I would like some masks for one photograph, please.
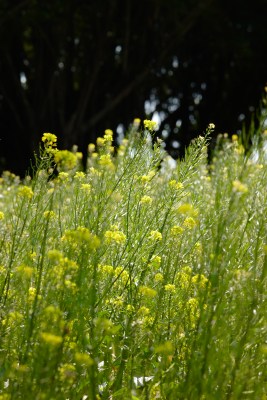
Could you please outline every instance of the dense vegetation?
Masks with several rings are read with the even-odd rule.
[[[207,159],[207,148],[213,124],[209,125],[205,135],[194,140],[187,150],[185,158],[174,163],[165,152],[161,140],[150,141],[155,129],[153,121],[136,119],[114,155],[113,134],[109,129],[93,144],[88,145],[87,169],[84,173],[80,167],[81,155],[74,146],[73,152],[57,149],[57,136],[45,132],[40,155],[37,159],[33,177],[27,177],[22,181],[8,171],[3,174],[0,184],[0,238],[1,242],[0,291],[1,310],[0,319],[0,399],[140,399],[266,399],[266,341],[267,199],[266,130],[254,137],[251,153],[245,154],[237,136],[220,136],[210,164]]]

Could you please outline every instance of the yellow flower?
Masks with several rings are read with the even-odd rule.
[[[114,270],[113,266],[109,265],[103,265],[99,264],[98,267],[99,271],[103,273],[105,275],[112,275],[114,274]]]
[[[57,262],[59,262],[64,258],[63,254],[59,251],[55,249],[52,249],[48,251],[47,255],[49,259],[53,262],[59,263]]]
[[[170,231],[171,236],[178,236],[182,234],[184,230],[182,227],[178,226],[173,226]]]
[[[87,183],[85,183],[81,185],[81,190],[82,190],[87,193],[90,193],[91,191],[91,185]]]
[[[64,382],[65,381],[69,382],[71,384],[75,380],[76,376],[76,370],[74,365],[67,363],[65,363],[59,367],[59,377],[60,381]]]
[[[161,257],[159,256],[153,256],[150,261],[149,266],[154,268],[155,269],[159,268],[161,264]]]
[[[103,154],[105,155],[101,155],[98,162],[99,164],[100,165],[108,167],[111,169],[114,169],[114,165],[111,159],[111,158],[110,154]]]
[[[57,346],[61,344],[63,340],[63,338],[61,336],[55,335],[51,333],[47,332],[42,332],[40,335],[41,339],[46,343],[49,345],[53,346]]]
[[[172,354],[174,352],[174,348],[173,344],[169,341],[166,341],[166,342],[159,345],[155,347],[155,353],[170,354]]]
[[[77,164],[77,158],[75,154],[67,150],[63,150],[56,152],[54,155],[54,159],[58,169],[63,170],[70,170],[74,168]]]
[[[57,136],[51,133],[44,133],[42,137],[42,140],[46,147],[55,147],[57,142]]]
[[[169,186],[174,189],[178,190],[183,189],[184,186],[183,185],[181,182],[177,182],[176,180],[172,180],[170,181],[169,182]]]
[[[125,243],[126,239],[126,237],[124,233],[116,229],[112,230],[110,230],[106,231],[104,236],[105,236],[106,241],[108,244],[112,243],[116,243],[121,244]]]
[[[91,143],[88,145],[88,152],[91,153],[95,152],[95,144]]]
[[[156,296],[157,295],[157,291],[149,287],[145,286],[141,286],[139,289],[139,293],[144,296],[147,297],[152,298]]]
[[[154,131],[156,129],[157,123],[155,121],[147,120],[147,119],[143,121],[144,125],[145,128],[150,131]]]
[[[154,278],[156,282],[162,282],[164,278],[162,274],[160,273],[156,273]]]
[[[134,306],[130,304],[129,303],[126,307],[126,311],[130,313],[133,313],[135,310]]]
[[[59,172],[58,179],[62,181],[64,181],[68,180],[69,174],[66,172]]]
[[[166,292],[175,293],[176,288],[174,284],[166,284],[164,287]]]
[[[32,287],[30,287],[28,291],[28,298],[31,303],[35,298],[36,294],[36,288]]]
[[[234,134],[232,136],[232,141],[234,142],[238,141],[238,135]]]
[[[142,316],[145,316],[149,314],[150,313],[150,309],[147,307],[143,306],[138,310],[138,314]]]
[[[161,241],[162,239],[162,235],[159,231],[155,230],[152,230],[150,233],[150,234],[149,238],[153,241]]]
[[[115,276],[121,278],[119,279],[123,282],[124,286],[128,281],[129,279],[129,275],[127,271],[122,268],[124,267],[118,266],[120,267],[116,267],[114,271]]]
[[[232,182],[233,190],[235,192],[240,193],[244,193],[248,192],[248,188],[247,185],[241,183],[239,180],[236,180]]]
[[[32,274],[33,274],[34,270],[33,268],[24,264],[21,265],[16,268],[16,271],[24,277],[27,278],[31,278]]]
[[[93,359],[87,353],[83,353],[77,352],[74,357],[77,364],[89,366],[93,365],[94,363]]]
[[[142,197],[139,203],[142,204],[151,204],[153,200],[153,199],[149,196],[146,195]]]
[[[193,205],[189,203],[183,203],[185,204],[181,204],[177,209],[177,211],[178,213],[184,215],[182,214],[188,215],[192,217],[196,217],[198,214],[198,210],[194,209]]]
[[[207,286],[208,280],[203,274],[198,274],[192,277],[192,283],[197,285],[201,288],[205,288]]]
[[[0,211],[0,220],[3,220],[5,218],[5,214],[4,213]]]
[[[94,250],[98,248],[100,245],[100,241],[98,237],[90,232],[87,228],[81,226],[74,230],[66,230],[64,234],[61,239],[61,240],[69,242],[71,244],[77,245],[80,244],[84,244],[88,245],[90,249]]]
[[[104,138],[105,142],[109,141],[110,143],[113,139],[113,131],[110,129],[106,129],[105,132]]]
[[[96,143],[97,141],[97,146],[100,147],[104,146],[105,144],[105,139],[101,137],[98,137]]]
[[[32,198],[34,194],[31,188],[27,186],[22,186],[18,188],[18,195],[21,197],[29,199],[29,200],[32,199]]]
[[[51,210],[48,210],[43,213],[44,217],[44,218],[49,219],[54,219],[56,216],[55,212]]]
[[[140,126],[141,120],[140,118],[135,118],[133,122],[133,125],[136,129]]]
[[[145,175],[141,176],[141,182],[143,183],[147,183],[151,181],[156,174],[157,173],[153,170],[149,171],[147,175]]]
[[[85,173],[81,171],[77,171],[74,176],[74,179],[77,179],[79,181],[83,181],[85,178]]]
[[[183,224],[186,228],[191,229],[192,229],[197,225],[197,221],[193,218],[192,217],[188,217],[184,220]]]

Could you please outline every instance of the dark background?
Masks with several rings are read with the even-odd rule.
[[[34,153],[38,148],[43,131],[58,135],[60,148],[69,148],[76,143],[82,151],[108,128],[116,132],[118,127],[125,130],[135,117],[151,118],[156,110],[162,121],[158,135],[166,136],[167,150],[175,157],[179,157],[192,138],[202,133],[208,123],[213,122],[216,126],[215,134],[222,132],[236,133],[241,130],[243,125],[248,125],[258,106],[267,80],[267,0],[261,0],[141,0],[66,0],[58,1],[19,0],[8,1],[0,0],[0,170],[8,169],[23,176]]]

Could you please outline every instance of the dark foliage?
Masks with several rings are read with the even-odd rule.
[[[267,61],[266,43],[267,33],[266,17],[267,5],[266,0],[249,1],[211,0],[147,0],[143,1],[125,0],[88,1],[82,0],[56,0],[52,2],[40,0],[0,0],[0,166],[23,175],[44,131],[58,135],[60,147],[70,148],[75,143],[85,152],[88,143],[93,141],[107,128],[115,130],[120,123],[126,128],[134,117],[151,117],[154,111],[158,112],[162,120],[159,134],[167,135],[167,149],[173,156],[179,156],[192,138],[203,131],[209,122],[215,122],[217,132],[234,132],[242,127],[242,120],[249,122],[251,112],[257,107],[266,81]]]

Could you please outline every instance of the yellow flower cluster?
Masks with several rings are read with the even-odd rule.
[[[34,194],[31,188],[27,186],[22,186],[18,188],[18,195],[21,197],[29,199],[29,200],[32,199],[32,198]]]
[[[143,205],[146,204],[148,205],[152,203],[153,199],[149,196],[146,195],[142,197],[139,203],[139,204]]]
[[[111,158],[110,154],[104,154],[100,156],[99,161],[98,160],[99,165],[107,167],[110,169],[114,169],[114,165]]]
[[[156,230],[152,230],[150,233],[149,239],[152,241],[161,241],[162,239],[162,234],[158,231]]]
[[[25,264],[21,264],[16,268],[16,272],[21,276],[24,278],[29,279],[32,277],[34,270],[33,268]]]
[[[157,291],[155,289],[145,286],[140,286],[139,291],[139,293],[143,296],[150,298],[154,298],[157,294]]]
[[[42,137],[42,142],[44,143],[45,147],[56,147],[57,141],[57,136],[51,133],[44,133]]]
[[[195,219],[191,217],[188,217],[184,220],[183,225],[183,226],[189,229],[193,229],[197,224],[197,221]]]
[[[181,204],[177,209],[177,211],[179,214],[186,215],[193,217],[196,217],[198,214],[198,210],[194,208],[192,204],[188,203],[183,203],[185,204]]]
[[[117,227],[113,227],[113,229],[111,230],[106,231],[104,236],[105,236],[106,243],[110,244],[115,243],[120,244],[124,244],[126,240],[126,238],[125,234],[121,231],[119,231]]]
[[[63,338],[61,336],[55,335],[51,333],[47,332],[42,332],[40,335],[41,339],[47,344],[52,346],[56,346],[60,345],[63,341]]]
[[[162,282],[164,278],[162,274],[160,273],[156,273],[154,277],[155,281],[158,282]]]
[[[177,180],[172,180],[170,181],[169,182],[169,186],[174,189],[179,190],[183,189],[184,187],[183,183],[179,182],[175,181]]]
[[[77,163],[77,156],[73,153],[67,150],[59,150],[61,151],[57,151],[54,155],[54,159],[58,169],[61,170],[65,171],[67,170],[71,170],[76,167]]]
[[[76,171],[75,176],[74,174],[74,179],[80,181],[80,182],[84,180],[86,176],[84,172],[80,171]]]
[[[77,363],[81,365],[90,366],[94,364],[94,362],[92,358],[91,358],[89,354],[85,353],[81,353],[77,352],[74,357],[76,362]]]
[[[164,287],[164,288],[166,292],[175,293],[176,290],[176,286],[173,284],[166,284]]]
[[[247,185],[242,183],[238,180],[234,180],[232,183],[234,193],[235,192],[240,193],[244,193],[248,192],[248,188]]]
[[[141,119],[139,118],[134,118],[133,125],[135,129],[138,129],[140,125],[141,121]]]
[[[56,216],[55,212],[51,210],[48,210],[43,213],[44,217],[44,218],[49,219],[54,219]]]
[[[70,230],[66,230],[64,234],[61,239],[62,240],[67,242],[75,247],[80,244],[84,244],[88,246],[88,248],[92,250],[96,250],[100,245],[100,241],[98,237],[94,234],[90,232],[87,228],[81,226],[76,229]]]
[[[171,236],[175,236],[174,237],[181,235],[184,231],[184,229],[182,227],[178,226],[177,227],[176,225],[172,227],[170,231]]]
[[[151,120],[146,119],[142,122],[144,123],[144,127],[148,130],[152,132],[153,131],[156,129],[157,125],[157,123],[156,122]]]
[[[156,174],[157,173],[153,170],[149,171],[147,175],[145,175],[141,176],[141,182],[143,183],[147,183],[151,181]]]
[[[113,131],[110,129],[106,129],[105,131],[104,138],[105,142],[112,142],[113,138]]]
[[[85,183],[81,184],[81,190],[87,193],[88,195],[91,191],[91,185],[88,183]]]

